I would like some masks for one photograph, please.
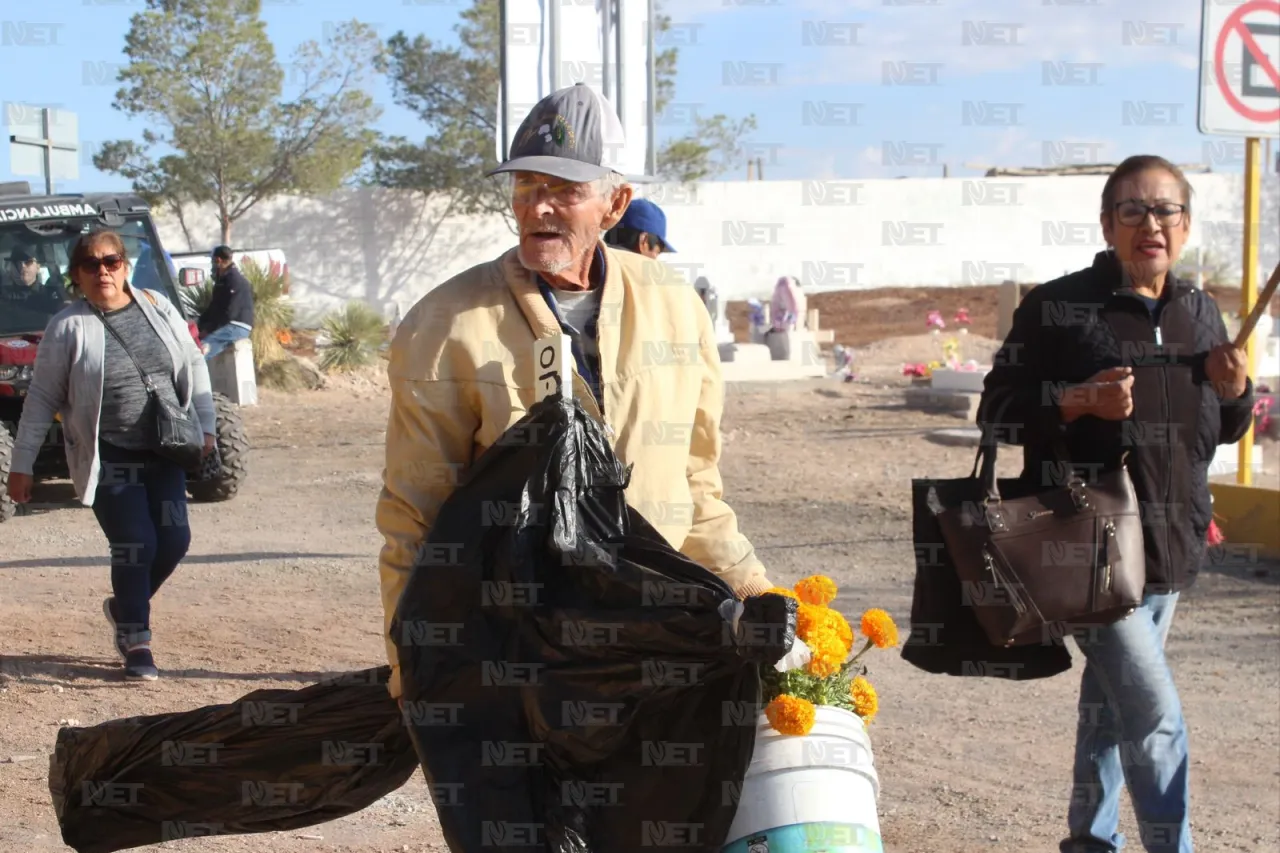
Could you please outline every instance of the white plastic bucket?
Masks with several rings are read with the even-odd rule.
[[[879,786],[871,746],[861,719],[847,710],[819,705],[813,729],[805,736],[786,736],[774,731],[763,714],[759,719],[753,758],[743,783],[738,809],[722,853],[883,853],[877,810]]]

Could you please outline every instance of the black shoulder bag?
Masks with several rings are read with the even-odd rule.
[[[204,455],[204,435],[202,427],[189,410],[183,410],[171,404],[160,395],[151,379],[138,362],[121,335],[117,332],[101,311],[90,303],[108,331],[113,335],[133,363],[141,378],[148,395],[148,404],[154,418],[154,433],[152,439],[152,451],[190,472],[201,465]]]

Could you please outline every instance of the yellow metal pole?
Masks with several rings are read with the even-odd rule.
[[[1255,137],[1246,138],[1245,159],[1245,181],[1243,248],[1243,271],[1241,283],[1241,322],[1250,315],[1257,296],[1258,241],[1260,209],[1260,139]],[[1237,479],[1238,485],[1247,486],[1252,484],[1253,429],[1249,428],[1239,443],[1239,461]],[[1251,334],[1245,342],[1244,347],[1248,375],[1253,376],[1255,369],[1255,335]]]

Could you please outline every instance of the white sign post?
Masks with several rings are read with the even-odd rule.
[[[647,175],[654,120],[650,87],[650,4],[642,0],[501,0],[499,11],[504,30],[500,55],[499,118],[495,142],[498,161],[505,159],[521,122],[539,100],[554,91],[582,81],[598,91],[614,106],[625,133],[625,143],[605,147],[606,164],[624,174],[638,179]]]
[[[1203,134],[1252,138],[1280,138],[1280,0],[1203,0],[1198,115],[1198,128]]]
[[[562,333],[558,333],[536,340],[534,347],[535,403],[539,403],[558,394],[562,394],[566,400],[573,399],[573,358],[570,337]]]

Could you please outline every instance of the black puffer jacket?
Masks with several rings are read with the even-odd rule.
[[[1207,529],[1212,517],[1207,470],[1218,445],[1236,443],[1252,425],[1253,389],[1252,379],[1241,399],[1221,400],[1203,372],[1207,351],[1229,341],[1219,306],[1205,292],[1171,276],[1162,294],[1157,327],[1145,302],[1123,283],[1119,263],[1110,252],[1101,252],[1090,267],[1031,289],[1018,307],[1011,330],[987,376],[977,420],[1007,443],[1024,445],[1023,477],[1037,477],[1047,486],[1059,469],[1047,441],[1054,432],[1063,438],[1074,465],[1082,466],[1086,475],[1115,468],[1128,450],[1127,466],[1142,508],[1146,550],[1148,593],[1177,591],[1192,584],[1204,555]],[[1117,366],[1134,367],[1134,413],[1124,421],[1108,421],[1087,415],[1066,426],[1056,405],[1064,386],[1085,381],[1100,370]]]
[[[252,286],[237,266],[233,264],[216,277],[211,300],[208,306],[198,319],[197,326],[199,333],[204,336],[233,322],[238,322],[250,327],[254,324],[254,307]]]

